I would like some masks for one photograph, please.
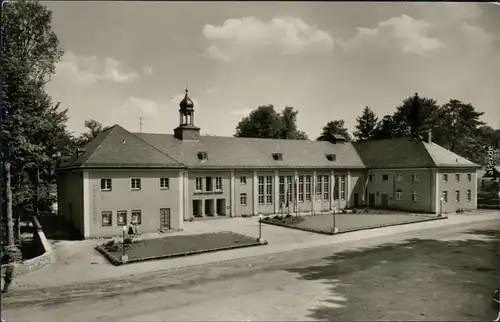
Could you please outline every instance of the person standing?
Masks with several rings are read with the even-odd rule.
[[[6,267],[6,269],[4,277],[4,286],[2,292],[5,293],[7,292],[10,285],[13,279],[14,275],[14,266],[11,264],[7,264]]]

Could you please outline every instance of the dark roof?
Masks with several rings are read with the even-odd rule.
[[[166,168],[176,167],[183,168],[184,166],[168,156],[163,152],[124,129],[120,125],[115,125],[106,131],[100,134],[86,146],[86,151],[81,155],[62,168],[73,167],[168,167]]]
[[[460,156],[434,143],[429,143],[410,137],[403,137],[401,138],[377,140],[358,142],[354,143],[355,148],[360,155],[366,166],[370,168],[423,168],[446,167],[469,167],[478,168],[481,167]]]
[[[364,168],[364,165],[351,143],[339,144],[332,144],[328,142],[301,140],[290,140],[268,139],[226,137],[212,136],[201,136],[199,141],[183,141],[175,139],[172,134],[164,134],[135,133],[135,135],[166,153],[179,162],[191,168]],[[208,158],[204,162],[198,159],[197,152],[207,152]],[[282,161],[273,160],[273,153],[282,153],[283,157]],[[329,161],[326,154],[336,154],[336,161]]]
[[[194,109],[194,105],[193,101],[189,98],[188,93],[188,89],[185,90],[185,95],[183,99],[179,104],[182,111],[192,110]]]

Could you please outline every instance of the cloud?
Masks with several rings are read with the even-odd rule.
[[[390,50],[395,47],[404,53],[411,54],[415,54],[424,56],[428,53],[444,46],[443,42],[439,39],[428,36],[429,24],[422,20],[417,20],[405,14],[398,17],[393,17],[387,20],[379,22],[375,28],[368,28],[358,27],[357,32],[355,36],[346,40],[339,40],[338,42],[341,48],[347,51],[361,50],[365,50],[369,47],[376,47]]]
[[[202,31],[205,38],[211,42],[207,48],[206,53],[211,57],[217,60],[227,62],[238,58],[251,57],[252,55],[265,53],[287,55],[295,55],[307,53],[311,53],[318,54],[332,51],[334,44],[332,37],[327,33],[313,26],[306,24],[302,19],[290,17],[280,18],[274,18],[267,22],[262,21],[254,17],[246,17],[239,19],[228,19],[221,25],[216,26],[208,24],[204,26]]]
[[[145,66],[142,68],[142,72],[147,75],[152,76],[154,75],[153,70],[151,66]]]
[[[100,81],[104,81],[118,83],[130,83],[134,81],[138,78],[138,74],[132,71],[126,72],[123,67],[122,63],[112,58],[108,57],[103,60],[99,60],[96,56],[85,56],[77,55],[70,51],[65,53],[60,62],[57,63],[56,68],[56,77],[62,78],[66,81],[81,85],[88,85]]]
[[[232,116],[233,115],[240,116],[247,116],[251,113],[252,109],[248,108],[244,109],[231,111]]]

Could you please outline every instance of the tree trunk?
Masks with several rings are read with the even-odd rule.
[[[6,186],[6,195],[7,211],[6,209],[8,236],[8,242],[9,246],[14,246],[14,225],[12,203],[11,177],[10,169],[11,165],[10,166],[10,161],[6,161],[5,164]]]

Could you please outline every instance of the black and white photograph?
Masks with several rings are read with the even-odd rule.
[[[0,55],[0,198],[1,320],[6,322],[175,321],[499,321],[500,315],[500,6],[498,2],[174,1],[18,1],[1,1]]]

